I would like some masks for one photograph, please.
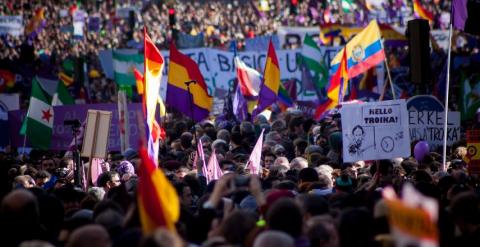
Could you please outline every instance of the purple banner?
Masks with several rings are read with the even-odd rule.
[[[120,136],[117,104],[80,104],[76,105],[58,106],[54,107],[54,120],[52,141],[50,150],[54,150],[58,151],[63,150],[67,150],[73,138],[72,128],[63,124],[65,120],[73,120],[78,119],[81,123],[85,120],[88,110],[92,109],[108,111],[112,111],[112,118],[109,139],[109,151],[120,151]],[[24,118],[26,114],[25,110],[9,111],[9,132],[11,143],[13,147],[23,147],[23,136],[19,135],[19,132]],[[128,111],[129,121],[128,126],[130,131],[129,132],[130,147],[134,149],[138,147],[139,134],[137,120],[137,112],[142,112],[140,103],[133,103],[128,105]],[[27,147],[28,145],[28,137],[27,139]]]

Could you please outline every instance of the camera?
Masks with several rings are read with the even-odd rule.
[[[65,120],[64,123],[65,126],[72,126],[74,128],[79,128],[81,125],[80,121],[77,119],[73,119],[75,120]]]
[[[234,182],[236,188],[248,188],[250,183],[250,177],[243,175],[239,175],[235,177]]]

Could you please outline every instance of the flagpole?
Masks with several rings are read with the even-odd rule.
[[[450,73],[451,48],[452,42],[452,34],[453,24],[451,21],[449,29],[449,39],[447,57],[447,72],[446,77],[447,75],[446,82],[445,104],[444,107],[444,124],[443,149],[442,171],[446,171],[446,164],[447,142],[447,137],[448,119],[448,115],[449,95]]]
[[[384,61],[387,72],[388,79],[391,87],[392,97],[395,101],[396,97],[390,71],[388,63],[387,56],[386,51],[385,53],[384,43],[383,39],[381,39],[382,49],[383,49],[385,54],[384,59]],[[385,83],[380,99],[381,102],[383,99],[386,88],[387,87]]]

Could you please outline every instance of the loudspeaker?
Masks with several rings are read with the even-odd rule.
[[[417,19],[408,21],[406,35],[408,39],[409,47],[410,69],[410,79],[412,83],[417,84],[430,84],[432,81],[430,61],[430,47],[429,43],[430,33],[430,29],[428,21],[423,19]]]

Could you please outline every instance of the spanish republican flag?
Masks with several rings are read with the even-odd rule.
[[[343,49],[342,59],[341,59],[339,68],[336,72],[331,78],[329,87],[327,91],[327,96],[328,96],[327,100],[322,103],[317,107],[314,117],[317,121],[324,117],[326,112],[334,108],[342,101],[348,82],[347,55],[347,50]]]
[[[159,94],[160,86],[164,64],[164,59],[152,40],[150,39],[145,27],[144,32],[144,85],[143,102],[145,111],[145,115],[148,128],[147,137],[148,135],[148,153],[157,165],[160,134],[161,130],[155,118],[156,109],[159,102],[160,95]]]
[[[252,117],[254,117],[260,113],[272,104],[276,102],[278,93],[278,90],[280,86],[280,72],[279,65],[275,50],[272,41],[270,40],[268,48],[267,56],[264,73],[264,80],[260,88],[258,104],[257,108],[253,111]]]
[[[369,69],[384,61],[385,55],[381,37],[381,32],[376,20],[372,20],[365,28],[347,43],[345,47],[334,58],[331,63],[331,74],[335,74],[339,67],[340,63],[342,60],[344,51],[346,50],[348,78],[353,78],[365,72]]]
[[[434,21],[434,17],[433,13],[429,11],[423,7],[419,0],[413,0],[413,3],[414,13],[419,16],[419,17],[428,20],[430,24],[431,23]]]
[[[213,99],[208,93],[207,86],[197,64],[189,57],[179,52],[173,43],[170,46],[170,59],[168,77],[166,102],[169,106],[173,107],[184,114],[192,118],[194,121],[199,122],[208,117],[213,103]],[[190,94],[186,82],[195,81],[195,83],[190,83]]]
[[[172,184],[168,180],[162,171],[158,169],[148,154],[145,148],[141,147],[139,152],[142,162],[139,168],[139,172],[138,193],[137,198],[140,220],[144,234],[150,234],[157,228],[164,227],[171,231],[176,231],[175,224],[178,221],[180,213],[179,199],[176,191]]]

